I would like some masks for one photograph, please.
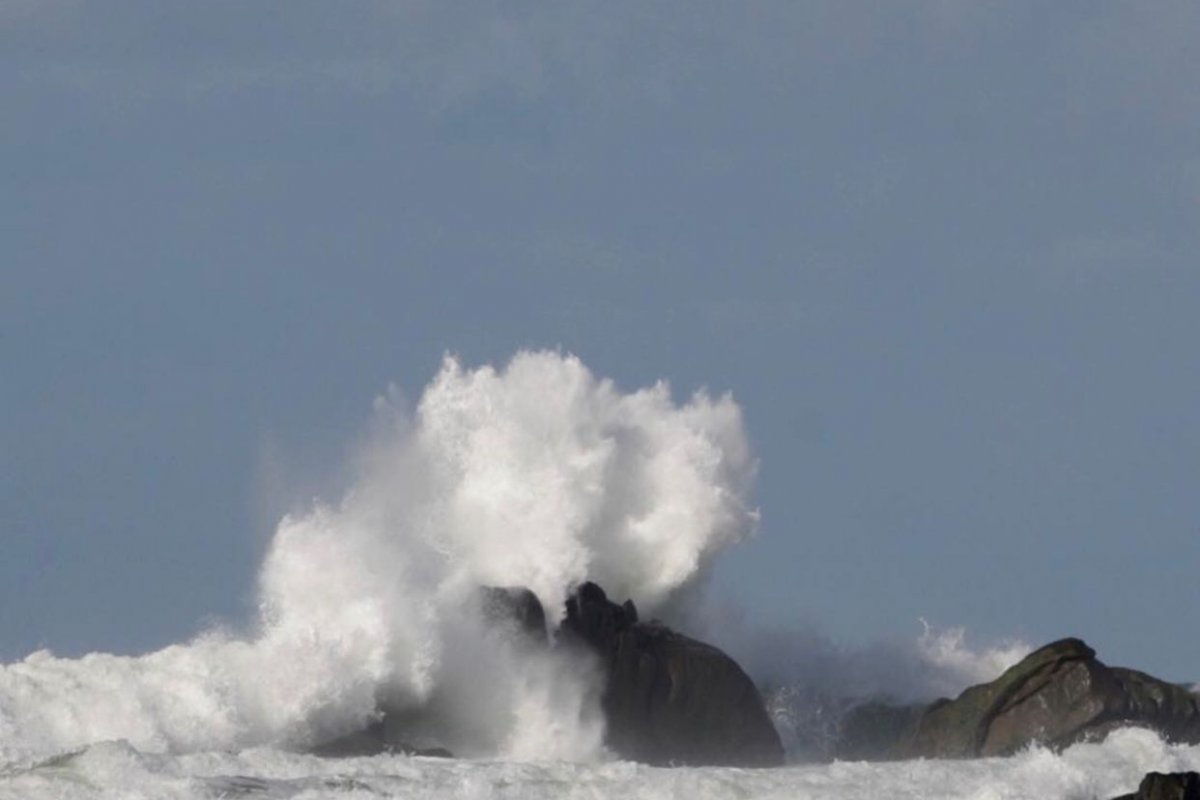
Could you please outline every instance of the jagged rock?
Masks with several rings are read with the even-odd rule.
[[[1110,668],[1095,658],[1095,652],[1079,639],[1063,639],[1037,650],[992,682],[969,688],[953,701],[940,701],[929,707],[912,728],[900,737],[891,754],[897,757],[931,757],[954,758],[1010,754],[1034,741],[1056,749],[1083,740],[1101,738],[1116,727],[1134,725],[1152,728],[1171,741],[1200,743],[1200,698],[1185,689],[1134,670]]]
[[[1200,800],[1200,773],[1195,772],[1177,773],[1163,773],[1151,772],[1145,776],[1136,792],[1118,797],[1113,800]]]
[[[639,623],[636,609],[630,600],[621,605],[609,601],[602,588],[587,582],[570,597],[561,630],[565,638],[575,637],[599,655],[606,675],[602,701],[607,723],[607,745],[623,758],[659,765],[775,766],[783,762],[783,749],[756,687],[736,662],[716,648],[677,633],[658,623]]]
[[[509,627],[526,636],[532,641],[543,644],[548,641],[545,612],[536,594],[524,587],[485,587],[480,588],[480,597],[482,613],[485,621],[492,625]]]

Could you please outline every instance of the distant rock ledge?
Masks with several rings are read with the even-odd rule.
[[[1094,651],[1079,639],[1067,638],[1042,647],[989,683],[970,687],[954,700],[944,699],[927,706],[892,706],[876,703],[860,706],[845,717],[836,757],[846,759],[963,758],[1008,755],[1034,742],[1057,750],[1077,742],[1099,740],[1116,728],[1132,726],[1153,729],[1170,742],[1193,744],[1200,742],[1200,697],[1189,690],[1135,670],[1110,667],[1098,660]]]

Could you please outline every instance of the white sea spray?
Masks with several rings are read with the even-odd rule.
[[[376,432],[358,460],[359,475],[343,498],[282,519],[259,574],[260,614],[251,636],[217,632],[137,658],[99,653],[68,660],[43,651],[0,668],[0,757],[9,762],[108,740],[125,740],[142,752],[181,752],[309,743],[356,729],[369,720],[380,702],[411,715],[416,730],[462,755],[589,759],[601,754],[602,731],[593,670],[566,653],[531,653],[483,630],[474,602],[479,585],[531,587],[555,622],[572,587],[588,578],[652,611],[700,574],[721,550],[752,533],[757,519],[746,498],[755,469],[736,402],[701,392],[678,404],[664,382],[630,393],[592,375],[576,357],[546,351],[518,353],[504,368],[466,368],[449,356],[411,415],[385,397],[376,403]]]
[[[1200,769],[1200,748],[1169,745],[1147,730],[1119,730],[1102,743],[1076,745],[1059,754],[1032,747],[1008,759],[818,764],[769,770],[657,769],[607,759],[592,666],[565,653],[531,650],[482,626],[473,599],[479,585],[529,585],[541,596],[553,623],[571,586],[589,577],[619,598],[632,597],[647,613],[673,608],[724,549],[752,534],[758,520],[748,498],[755,467],[736,402],[700,393],[680,404],[663,383],[630,393],[594,376],[573,356],[540,352],[518,354],[506,367],[468,369],[448,358],[411,413],[387,397],[377,403],[377,424],[348,493],[281,520],[259,574],[259,617],[247,636],[218,630],[141,657],[96,653],[72,660],[41,651],[0,668],[0,798],[398,797],[775,798],[1107,798],[1132,789],[1145,771]],[[724,626],[745,636],[728,644],[754,675],[777,689],[767,697],[786,738],[831,739],[845,704],[873,695],[915,701],[991,679],[1030,650],[1023,642],[970,645],[964,630],[928,626],[911,642],[848,646],[814,630],[756,631],[750,626]],[[449,761],[391,756],[327,761],[292,750],[367,723],[381,701],[410,715],[414,731],[467,757]]]

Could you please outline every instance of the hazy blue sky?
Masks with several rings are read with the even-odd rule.
[[[140,650],[183,638],[211,618],[244,618],[264,541],[289,500],[337,485],[337,466],[389,381],[415,397],[449,349],[471,364],[507,358],[517,347],[562,347],[629,389],[666,376],[681,396],[702,385],[736,394],[760,456],[761,535],[723,562],[716,583],[765,621],[817,621],[846,641],[916,635],[918,616],[987,637],[1083,635],[1106,658],[1177,678],[1200,678],[1200,10],[1198,2],[1015,2],[193,3],[0,0],[0,658],[16,658],[35,648]]]

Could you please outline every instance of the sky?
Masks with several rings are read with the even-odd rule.
[[[972,640],[1085,638],[1105,660],[1181,680],[1200,680],[1200,350],[1200,5],[1193,2],[593,2],[87,3],[82,0],[0,0],[0,660],[37,650],[142,652],[251,614],[256,569],[278,517],[300,498],[335,495],[343,466],[389,383],[415,399],[449,351],[469,365],[504,362],[519,348],[561,348],[629,390],[666,378],[680,399],[702,386],[738,399],[758,458],[759,533],[719,563],[711,590],[767,625],[819,626],[844,643],[916,637],[922,620],[967,629]]]

